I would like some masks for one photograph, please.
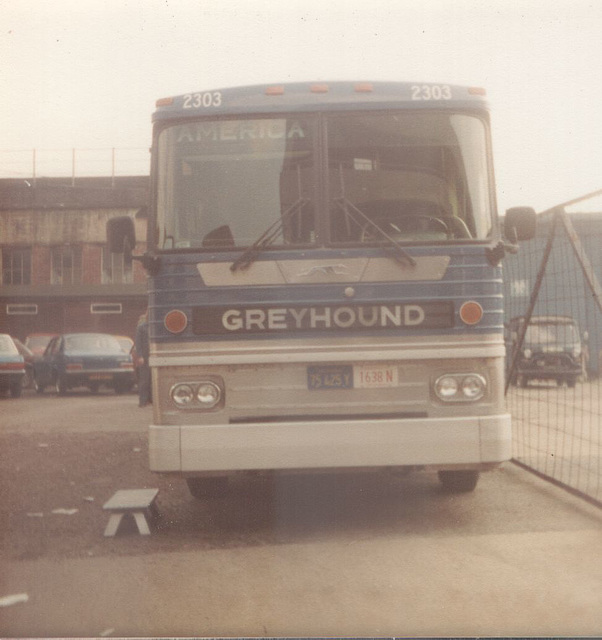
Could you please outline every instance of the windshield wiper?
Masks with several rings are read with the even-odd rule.
[[[343,196],[334,199],[334,201],[347,216],[350,208],[352,210],[351,214],[352,218],[354,213],[357,215],[384,239],[388,242],[393,251],[393,258],[399,263],[403,265],[409,264],[411,266],[416,266],[416,260],[395,240],[390,236],[377,224],[357,207]]]
[[[281,216],[262,233],[253,244],[248,247],[232,264],[229,269],[233,272],[237,270],[246,268],[252,264],[256,258],[265,248],[273,243],[278,236],[282,229],[285,221],[292,217],[295,213],[299,212],[311,201],[307,198],[300,198],[287,209],[283,212]]]

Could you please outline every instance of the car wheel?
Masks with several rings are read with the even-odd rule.
[[[569,388],[573,388],[575,387],[577,382],[577,378],[571,378],[567,379],[567,384]]]
[[[10,389],[11,396],[14,398],[17,398],[21,397],[23,388],[21,382],[17,383],[11,384]]]
[[[193,497],[197,499],[214,498],[222,497],[226,494],[228,487],[228,477],[208,477],[206,478],[187,478],[186,481],[190,492]]]
[[[45,389],[45,385],[41,384],[34,375],[34,388],[37,394],[41,394],[43,393]]]
[[[27,370],[21,381],[21,387],[24,389],[32,388],[33,382],[32,374],[28,371]]]
[[[55,385],[56,389],[57,395],[62,396],[64,396],[67,392],[67,385],[65,380],[62,376],[58,375],[57,376]]]
[[[452,493],[463,493],[473,491],[477,484],[479,477],[479,472],[472,470],[443,470],[438,472],[439,481],[440,481],[444,489]]]
[[[523,388],[527,388],[528,384],[528,378],[525,376],[519,376],[518,381],[520,387]]]

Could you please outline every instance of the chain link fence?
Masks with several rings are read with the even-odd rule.
[[[97,148],[93,149],[43,149],[21,150],[0,150],[0,178],[9,179],[21,179],[33,184],[39,179],[50,177],[54,178],[67,178],[74,186],[78,178],[97,177],[110,177],[148,175],[150,167],[150,154],[148,148]]]
[[[579,203],[579,199],[538,215],[537,238],[521,244],[518,253],[507,257],[504,263],[505,313],[505,336],[507,356],[506,398],[513,420],[515,462],[602,507],[602,288],[602,213],[567,213],[569,203],[573,207]]]

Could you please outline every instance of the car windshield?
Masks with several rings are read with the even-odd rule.
[[[113,336],[98,334],[85,334],[83,335],[73,335],[65,337],[65,351],[78,352],[82,352],[94,354],[115,354],[122,353],[123,351],[118,341]]]
[[[129,353],[133,344],[133,340],[129,338],[125,337],[115,337],[118,342],[121,348],[124,352]]]
[[[553,344],[564,345],[571,345],[579,342],[578,334],[574,325],[569,324],[539,323],[529,324],[524,341],[536,345],[549,345]]]
[[[43,352],[46,347],[52,338],[52,336],[31,336],[27,338],[26,344],[31,351]]]
[[[0,335],[0,353],[7,355],[18,355],[18,351],[11,337],[7,335]]]

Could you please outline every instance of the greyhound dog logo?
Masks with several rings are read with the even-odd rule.
[[[346,266],[342,264],[336,265],[320,265],[311,267],[308,271],[304,272],[298,274],[298,277],[308,277],[312,276],[316,274],[331,275],[348,275],[348,270]]]

